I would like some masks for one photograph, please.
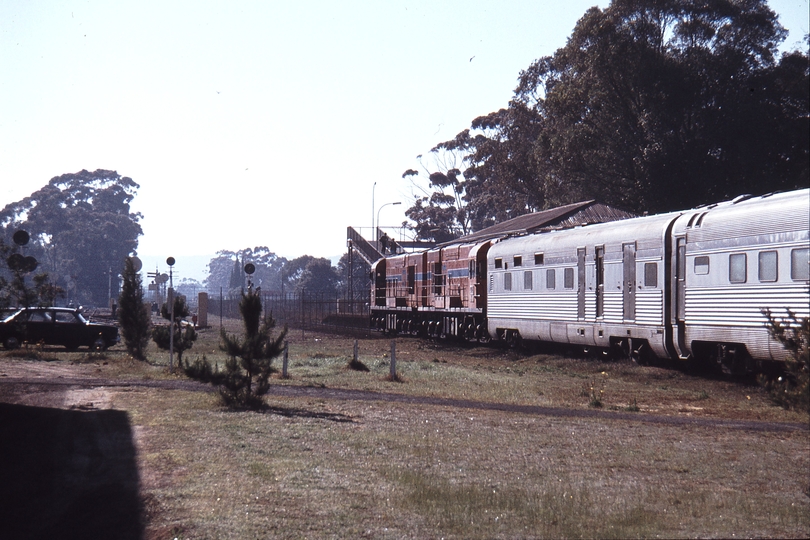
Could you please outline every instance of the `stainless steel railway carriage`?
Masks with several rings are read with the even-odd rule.
[[[372,326],[390,332],[500,340],[512,343],[528,340],[556,342],[607,351],[642,361],[653,358],[716,360],[734,369],[749,369],[754,362],[784,359],[784,349],[769,337],[763,309],[782,317],[788,309],[802,318],[810,315],[810,189],[754,197],[742,196],[733,200],[690,210],[492,240],[476,244],[460,244],[379,260],[374,266]]]
[[[780,345],[769,338],[762,310],[769,310],[778,316],[789,309],[801,317],[810,316],[810,291],[808,273],[810,189],[758,197],[740,197],[736,200],[687,211],[639,218],[502,240],[493,244],[488,253],[489,288],[486,318],[491,337],[513,342],[525,339],[566,343],[614,350],[642,361],[653,355],[664,358],[712,358],[736,369],[749,368],[751,361],[783,360],[785,354]]]

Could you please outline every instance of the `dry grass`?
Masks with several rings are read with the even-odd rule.
[[[108,389],[110,407],[128,412],[137,449],[148,538],[355,538],[523,538],[730,537],[735,536],[810,537],[810,434],[806,431],[760,431],[694,424],[676,425],[610,418],[610,411],[627,413],[635,403],[641,415],[807,423],[807,415],[777,408],[760,389],[737,381],[712,380],[663,369],[542,355],[522,356],[495,350],[436,346],[428,341],[397,340],[397,371],[404,383],[389,383],[390,339],[362,340],[359,359],[371,370],[367,373],[348,370],[354,339],[290,332],[290,380],[276,379],[277,385],[356,389],[411,395],[589,410],[594,387],[608,416],[570,418],[413,403],[340,400],[315,397],[270,397],[263,412],[230,412],[219,405],[216,394],[137,387]],[[46,364],[80,376],[170,379],[167,356],[149,349],[150,364],[135,362],[113,349],[106,358],[81,360],[76,352]],[[218,359],[217,329],[204,333],[186,357],[205,354],[211,361]],[[39,369],[42,363],[4,358],[0,366]]]

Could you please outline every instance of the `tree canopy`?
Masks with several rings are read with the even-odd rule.
[[[635,212],[657,212],[686,208],[747,193],[758,194],[807,186],[810,181],[810,73],[807,49],[779,55],[777,48],[787,34],[764,0],[614,0],[607,9],[590,8],[578,22],[566,44],[551,56],[539,58],[520,74],[513,98],[504,109],[477,118],[455,138],[438,144],[431,152],[454,151],[463,153],[463,204],[473,231],[514,216],[588,198]],[[417,200],[409,213],[421,238],[427,237],[420,227],[429,221],[419,212],[425,201]]]
[[[91,172],[83,170],[74,174],[67,174],[53,178],[46,186],[20,201],[9,204],[0,211],[0,226],[7,245],[14,232],[21,229],[30,233],[30,242],[26,248],[29,255],[37,259],[40,269],[52,276],[54,284],[67,290],[70,299],[83,303],[106,305],[110,297],[117,298],[118,274],[122,271],[125,257],[136,254],[138,238],[143,233],[139,221],[142,216],[131,211],[130,204],[139,186],[132,179],[120,176],[116,171],[98,170]]]
[[[217,252],[217,256],[208,263],[209,273],[203,284],[209,289],[222,287],[226,290],[241,290],[246,284],[244,265],[251,262],[255,267],[255,271],[251,278],[253,285],[257,287],[261,287],[263,291],[276,293],[281,291],[282,269],[287,262],[286,258],[278,256],[265,246],[259,246],[252,248],[245,248],[237,251],[221,250]]]

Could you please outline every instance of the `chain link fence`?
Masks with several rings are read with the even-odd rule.
[[[273,317],[279,327],[286,324],[289,328],[347,332],[354,334],[369,332],[370,307],[368,300],[352,300],[329,295],[302,292],[304,293],[270,294],[261,294],[265,314]],[[219,324],[220,320],[228,318],[240,318],[239,307],[241,296],[217,293],[208,295],[208,324],[212,326]],[[196,310],[196,297],[190,304],[192,310]]]

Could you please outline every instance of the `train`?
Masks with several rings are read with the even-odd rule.
[[[692,209],[528,234],[515,234],[466,242],[464,238],[420,252],[395,254],[378,259],[371,267],[370,327],[387,333],[501,342],[515,347],[528,342],[550,342],[632,359],[642,364],[659,359],[712,362],[735,371],[745,371],[769,362],[784,362],[787,352],[769,333],[767,312],[778,320],[792,314],[799,319],[810,316],[810,188],[755,196],[743,195],[731,200]]]

